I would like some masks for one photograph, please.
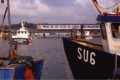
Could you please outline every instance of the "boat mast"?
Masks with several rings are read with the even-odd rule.
[[[9,0],[7,0],[8,13],[8,20],[9,32],[9,41],[10,47],[10,51],[9,55],[12,56],[13,56],[12,53],[12,45],[11,32],[11,22],[10,13],[10,9]]]
[[[102,16],[104,16],[103,12],[98,4],[99,3],[95,0],[92,0],[92,1],[99,12]]]
[[[2,9],[2,14],[3,18],[1,28],[2,26],[1,31],[2,29],[1,33],[2,37],[3,38],[4,30],[3,31],[4,27],[4,0],[1,0],[2,7],[3,11]],[[2,40],[3,40],[3,39],[2,39]]]
[[[120,16],[120,3],[118,3],[117,7],[117,11]]]
[[[7,6],[5,12],[5,14],[4,12],[2,23],[2,32],[1,32],[3,36],[4,32],[4,22],[6,15],[8,8]]]

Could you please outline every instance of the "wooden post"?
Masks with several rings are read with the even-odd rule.
[[[58,34],[58,39],[59,37],[59,32]]]
[[[43,38],[45,38],[45,33],[43,33]]]

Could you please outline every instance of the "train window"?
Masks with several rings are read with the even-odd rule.
[[[91,26],[88,26],[89,29]]]
[[[66,28],[65,24],[63,27],[64,28]]]
[[[102,37],[103,39],[107,39],[107,35],[105,25],[104,23],[101,23],[100,26]]]
[[[67,27],[70,28],[70,26]]]
[[[44,27],[45,28],[46,28],[45,24]]]
[[[118,23],[112,23],[111,26],[112,33],[112,37],[116,39],[120,39],[120,24]]]
[[[98,28],[98,26],[95,26],[95,28]]]
[[[79,28],[78,24],[76,27],[77,28]]]
[[[51,27],[52,28],[53,28],[52,24]]]

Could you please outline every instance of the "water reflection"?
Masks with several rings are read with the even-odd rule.
[[[66,65],[64,54],[65,54],[64,51],[61,38],[41,38],[37,39],[33,39],[32,41],[32,44],[30,45],[19,45],[18,48],[18,53],[21,55],[27,55],[31,56],[35,58],[44,58],[45,60],[43,67],[43,70],[41,78],[44,79],[68,79],[68,74],[67,70]],[[9,44],[8,46],[8,42],[7,40],[4,44],[4,47],[7,47],[4,49],[4,53],[1,55],[8,56]],[[3,54],[6,53],[7,53],[7,54]]]

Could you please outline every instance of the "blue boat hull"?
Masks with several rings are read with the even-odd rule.
[[[25,80],[25,79],[26,65],[22,64],[10,64],[12,65],[3,66],[5,67],[0,67],[0,80]],[[42,70],[44,59],[40,59],[42,60],[37,60],[33,61],[35,62],[35,70],[33,71],[34,79],[37,80],[37,79],[40,80],[41,75],[42,71]]]
[[[113,54],[112,54],[98,50],[85,46],[82,45],[75,42],[70,39],[66,38],[63,38],[63,42],[65,53],[67,57],[72,73],[74,78],[77,79],[111,79],[115,77],[115,75],[119,75],[120,77],[120,56]]]

